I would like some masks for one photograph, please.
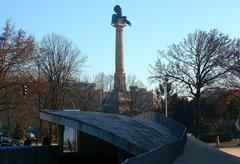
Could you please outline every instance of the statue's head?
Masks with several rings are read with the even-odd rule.
[[[114,8],[114,10],[117,14],[117,16],[121,17],[122,16],[121,7],[118,5],[117,4]]]

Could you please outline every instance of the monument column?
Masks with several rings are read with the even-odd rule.
[[[123,29],[125,26],[125,24],[121,18],[119,18],[115,24],[116,32],[116,39],[115,60],[115,66],[114,83],[114,89],[121,92],[125,92],[126,90],[125,80],[124,65],[124,55],[123,38]]]
[[[117,4],[114,8],[115,14],[112,15],[112,20],[111,25],[116,28],[115,53],[115,64],[114,85],[114,89],[106,100],[103,105],[103,110],[104,112],[115,113],[123,113],[129,111],[129,98],[128,94],[126,90],[125,78],[124,67],[124,57],[123,36],[123,28],[127,25],[131,26],[131,22],[127,20],[127,17],[122,15],[121,7]]]

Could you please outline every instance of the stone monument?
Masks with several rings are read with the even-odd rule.
[[[117,5],[114,7],[114,11],[117,13],[112,15],[112,21],[111,25],[115,27],[116,29],[116,43],[115,58],[115,65],[114,84],[114,91],[115,103],[117,110],[121,113],[129,109],[128,105],[129,99],[126,90],[125,78],[124,65],[124,56],[123,37],[123,28],[127,25],[131,26],[131,23],[128,21],[126,16],[122,16],[121,6]]]
[[[121,6],[117,5],[114,7],[114,11],[117,13],[112,15],[112,21],[111,25],[116,28],[116,37],[115,64],[114,85],[114,89],[112,93],[111,93],[107,104],[109,104],[104,108],[108,108],[106,112],[117,113],[122,113],[128,110],[129,110],[129,97],[126,90],[125,78],[124,65],[124,57],[123,36],[123,28],[127,25],[131,26],[131,25],[130,21],[128,21],[126,16],[122,16]]]
[[[128,17],[122,15],[121,9],[119,5],[117,5],[114,7],[114,11],[117,13],[112,15],[112,27],[113,25],[116,29],[116,40],[115,65],[114,84],[114,90],[116,90],[122,92],[126,92],[125,78],[124,67],[124,57],[123,38],[123,28],[127,25],[125,24],[131,25],[131,24],[126,18]]]

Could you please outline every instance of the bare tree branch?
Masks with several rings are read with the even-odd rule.
[[[40,43],[38,52],[35,58],[35,62],[39,67],[45,77],[46,81],[48,84],[48,92],[47,96],[48,108],[54,110],[63,108],[64,99],[64,95],[68,92],[69,86],[69,82],[75,78],[80,72],[86,60],[86,57],[80,56],[80,51],[71,41],[64,37],[54,34],[46,35]]]
[[[175,81],[175,83],[179,83],[186,86],[186,87],[195,99],[198,116],[196,118],[199,124],[200,115],[199,106],[200,101],[200,97],[203,91],[220,80],[225,76],[228,71],[228,69],[222,67],[221,63],[225,63],[226,60],[233,43],[231,39],[228,38],[228,36],[221,33],[215,29],[214,29],[209,32],[201,31],[197,31],[194,33],[188,34],[186,39],[178,44],[174,44],[169,47],[167,53],[160,51],[160,56],[156,61],[155,65],[150,65],[151,71],[151,75],[149,78],[152,82],[156,82],[163,81],[166,75],[171,81]]]

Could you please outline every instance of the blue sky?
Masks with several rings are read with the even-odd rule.
[[[17,28],[21,28],[29,34],[34,34],[36,41],[40,41],[45,34],[52,32],[66,36],[78,45],[83,55],[89,56],[84,73],[93,76],[100,72],[110,74],[114,74],[115,48],[115,29],[110,25],[113,12],[113,8],[117,3],[122,7],[123,15],[126,15],[132,23],[132,27],[124,27],[125,73],[135,75],[148,85],[147,78],[149,75],[149,64],[153,64],[158,55],[157,50],[167,50],[167,46],[173,43],[177,43],[183,39],[189,33],[193,32],[197,29],[208,30],[216,28],[233,38],[240,37],[240,13],[239,8],[240,4],[240,0],[148,0],[146,1],[134,0],[43,0],[0,0],[0,24],[2,28],[7,19],[11,19]]]

